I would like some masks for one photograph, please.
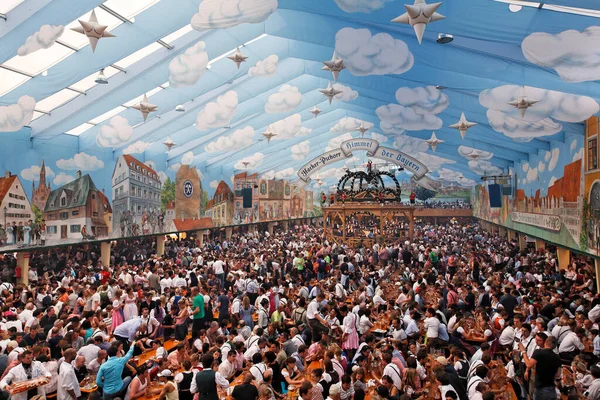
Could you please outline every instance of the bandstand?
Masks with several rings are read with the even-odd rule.
[[[401,203],[401,192],[400,185],[394,175],[390,172],[373,170],[369,161],[366,172],[362,171],[348,171],[339,180],[336,193],[328,199],[322,194],[321,201],[324,217],[324,237],[331,241],[340,241],[355,246],[360,244],[371,245],[375,242],[405,238],[412,241],[413,237],[415,207]]]

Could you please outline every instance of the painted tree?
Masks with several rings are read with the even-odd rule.
[[[167,204],[175,200],[175,196],[176,188],[175,182],[171,181],[168,177],[162,186],[161,197],[161,201],[162,205],[161,207],[163,214],[166,210]]]

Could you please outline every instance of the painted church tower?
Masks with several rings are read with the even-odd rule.
[[[39,184],[36,190],[35,185],[35,181],[33,181],[32,186],[32,205],[35,205],[38,209],[43,211],[45,207],[48,198],[51,192],[50,184],[47,183],[46,178],[46,170],[44,160],[42,160],[39,177]]]

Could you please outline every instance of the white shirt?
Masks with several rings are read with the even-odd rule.
[[[440,320],[436,317],[429,317],[424,320],[424,327],[426,328],[426,332],[427,338],[438,338],[438,334],[440,325]]]
[[[127,338],[131,341],[133,341],[135,337],[137,330],[142,322],[142,317],[138,317],[128,320],[121,324],[114,330],[113,334],[119,336]]]
[[[60,364],[58,381],[57,392],[57,400],[72,400],[71,396],[68,392],[68,390],[74,390],[76,397],[82,396],[81,395],[80,387],[73,367],[70,363],[64,362]]]
[[[402,385],[401,373],[398,367],[392,363],[390,363],[385,366],[382,376],[389,376],[392,380],[397,389],[400,390]]]
[[[223,377],[221,373],[217,371],[215,374],[215,381],[218,386],[225,389],[229,387],[229,382]],[[196,383],[196,376],[198,373],[202,373],[202,371],[201,371],[194,374],[190,388],[190,393],[195,394],[198,390]]]
[[[235,371],[235,365],[231,364],[226,358],[219,366],[218,372],[224,377],[228,379],[234,375]]]
[[[309,304],[307,308],[306,316],[307,320],[311,320],[316,318],[316,314],[318,314],[319,305],[317,301],[313,299]]]
[[[558,349],[559,353],[566,352],[571,352],[575,350],[575,349],[584,350],[585,347],[577,335],[573,332],[568,332],[565,336],[560,345]]]
[[[26,372],[21,363],[10,370],[0,382],[0,388],[5,389],[7,385],[28,380]],[[51,379],[51,374],[45,369],[41,363],[37,361],[33,361],[31,365],[31,376],[34,378],[45,376]],[[27,392],[22,392],[11,396],[11,400],[27,400]],[[38,394],[45,395],[44,386],[38,387]]]
[[[515,331],[513,327],[511,326],[506,326],[503,330],[501,334],[499,339],[499,343],[504,346],[512,346],[515,336]]]
[[[98,353],[101,349],[97,345],[93,344],[88,345],[84,346],[77,352],[77,356],[78,355],[84,356],[86,360],[85,364],[87,365],[92,362],[92,361],[98,357]]]
[[[473,400],[476,393],[477,392],[476,387],[478,386],[479,382],[483,382],[482,378],[478,376],[473,376],[473,377],[469,379],[467,386],[469,400]]]
[[[261,362],[261,363],[253,365],[250,369],[250,371],[254,377],[255,381],[259,385],[264,381],[263,377],[267,370],[269,370],[265,364]]]
[[[224,273],[223,262],[224,261],[218,260],[213,263],[214,274],[222,274]]]

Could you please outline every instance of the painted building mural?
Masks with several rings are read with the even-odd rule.
[[[581,133],[564,133],[563,140],[551,140],[549,149],[529,158],[529,161],[516,164],[512,179],[506,186],[511,195],[506,194],[502,195],[502,208],[491,208],[487,184],[478,185],[472,189],[472,198],[475,216],[494,223],[518,230],[553,243],[592,253],[597,253],[600,235],[600,171],[598,167],[597,141],[598,135],[598,117],[592,117],[587,120]]]

